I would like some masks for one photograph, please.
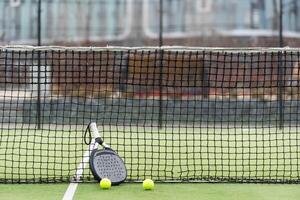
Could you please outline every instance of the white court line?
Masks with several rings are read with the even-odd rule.
[[[85,169],[86,165],[89,161],[89,154],[94,148],[98,148],[98,143],[95,143],[95,140],[93,139],[87,150],[84,154],[83,156],[83,160],[81,162],[77,167],[77,168],[74,179],[77,182],[70,183],[66,191],[62,200],[72,200],[75,193],[82,174],[84,169]]]

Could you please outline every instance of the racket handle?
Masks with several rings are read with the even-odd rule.
[[[101,145],[102,145],[103,141],[101,137],[100,136],[99,132],[97,128],[97,126],[95,122],[91,122],[89,126],[90,129],[93,134],[93,135],[95,139],[95,141]]]
[[[110,148],[110,146],[105,143],[104,142],[100,136],[99,132],[97,128],[97,126],[95,122],[91,122],[89,126],[89,127],[93,134],[96,142],[106,148]]]

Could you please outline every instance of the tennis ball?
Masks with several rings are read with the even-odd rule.
[[[111,185],[111,181],[107,178],[103,178],[100,182],[100,188],[105,189],[110,189]]]
[[[143,188],[146,190],[150,190],[154,189],[154,182],[150,179],[145,179],[143,182]]]

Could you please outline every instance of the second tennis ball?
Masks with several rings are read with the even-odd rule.
[[[146,190],[150,190],[154,189],[154,182],[150,179],[145,179],[143,182],[143,188]]]
[[[100,182],[100,188],[105,189],[110,189],[111,185],[111,181],[107,178],[103,178]]]

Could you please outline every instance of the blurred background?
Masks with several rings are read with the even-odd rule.
[[[159,0],[0,0],[0,45],[15,44],[22,44],[37,45],[39,40],[41,45],[93,46],[117,45],[122,46],[159,46],[159,32],[163,32],[163,45],[207,46],[230,47],[261,46],[270,47],[279,46],[280,14],[282,9],[283,46],[296,47],[300,45],[300,0],[283,0],[282,7],[279,0],[163,0],[162,8]],[[160,29],[160,13],[163,25]]]
[[[65,124],[83,122],[93,117],[105,123],[112,123],[112,112],[116,123],[123,119],[125,123],[143,123],[140,117],[142,112],[146,123],[149,110],[155,114],[151,122],[157,122],[161,125],[164,120],[173,120],[172,116],[176,116],[185,123],[189,121],[193,123],[198,121],[215,122],[225,120],[235,122],[240,119],[257,124],[267,120],[266,124],[275,123],[282,125],[284,121],[284,104],[290,117],[285,116],[287,122],[298,123],[300,116],[297,105],[300,98],[300,52],[286,49],[287,52],[262,50],[249,53],[244,49],[229,54],[225,51],[213,52],[209,49],[205,51],[190,51],[164,50],[164,54],[158,51],[87,51],[79,52],[71,50],[56,51],[44,50],[37,52],[29,48],[25,53],[16,49],[0,51],[0,96],[5,96],[2,110],[7,111],[3,116],[2,121],[11,122],[12,109],[16,110],[16,119],[23,123],[61,123]],[[0,0],[0,45],[13,45],[17,44],[36,45],[87,46],[158,46],[162,45],[212,47],[280,47],[285,46],[300,47],[300,0],[112,0]],[[212,107],[205,113],[202,109],[190,119],[182,117],[182,112],[193,113],[198,104],[201,108]],[[253,118],[249,112],[258,113],[262,107],[266,108],[264,102],[271,102],[265,116]],[[233,100],[240,102],[233,111],[241,114],[232,113],[226,106]],[[193,99],[195,104],[189,104],[190,111],[181,102]],[[202,99],[211,99],[213,104],[201,103]],[[210,112],[217,108],[226,116]],[[119,113],[131,113],[131,117],[124,117]],[[71,113],[72,117],[60,118],[56,116],[69,116],[64,113]],[[110,106],[107,99],[115,99]],[[86,113],[88,101],[91,109]],[[100,106],[98,111],[93,110],[95,106]],[[81,111],[91,116],[80,115]],[[221,106],[214,106],[218,100]],[[128,104],[128,99],[132,99],[132,104]],[[77,107],[73,106],[74,102],[81,106]],[[244,108],[245,102],[251,106]]]

